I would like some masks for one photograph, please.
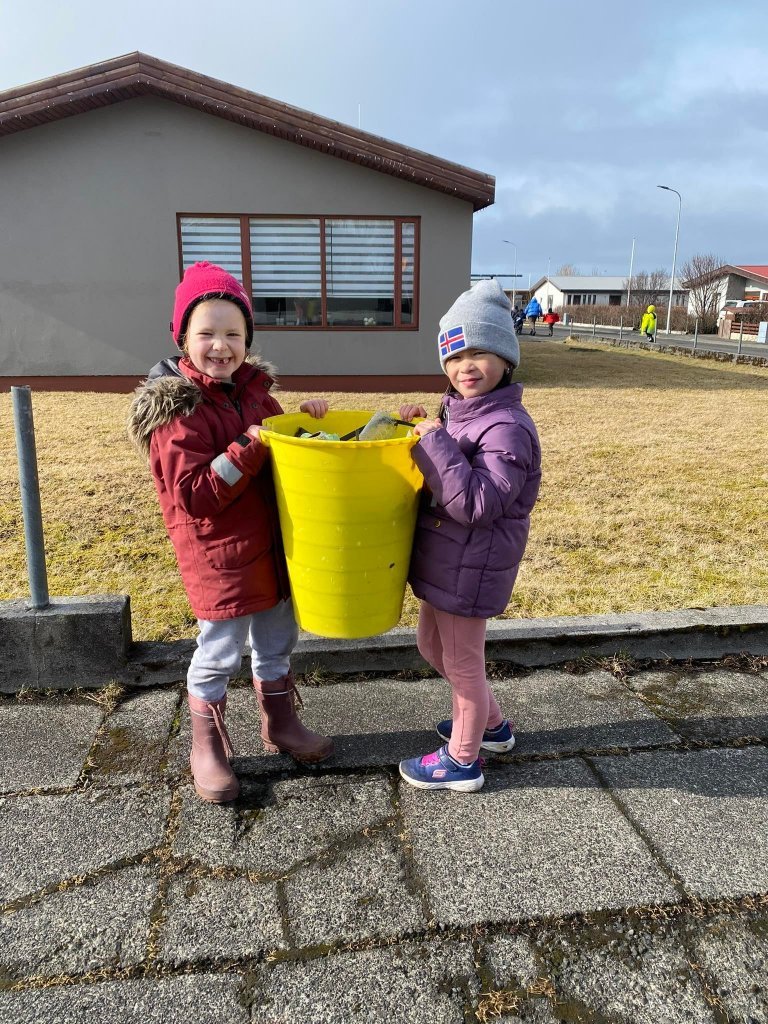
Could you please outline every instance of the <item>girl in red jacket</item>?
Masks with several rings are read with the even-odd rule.
[[[267,449],[260,441],[259,424],[283,410],[269,392],[274,382],[272,367],[247,355],[254,335],[251,301],[238,281],[221,268],[205,262],[190,267],[176,290],[172,334],[183,356],[159,362],[138,390],[131,409],[128,433],[148,457],[167,530],[174,547],[185,588],[199,625],[199,637],[186,679],[192,730],[191,766],[196,792],[205,800],[218,803],[235,799],[240,787],[229,762],[233,752],[224,722],[228,681],[239,669],[246,637],[251,645],[253,680],[263,721],[261,733],[266,750],[287,752],[302,762],[320,762],[332,753],[331,741],[304,728],[295,711],[298,696],[288,662],[298,634],[290,596]],[[303,402],[300,410],[321,418],[329,407],[324,399]]]

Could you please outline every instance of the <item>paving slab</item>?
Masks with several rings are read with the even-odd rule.
[[[735,1021],[744,1021],[750,1024],[768,1024],[768,914],[719,915],[700,923],[693,941],[699,963],[707,976],[713,991],[723,1003]]]
[[[47,977],[82,974],[103,969],[123,969],[138,966],[146,957],[150,914],[157,891],[156,869],[148,866],[136,866],[123,869],[76,888],[51,894],[27,907],[0,915],[0,974],[6,981],[30,976]]]
[[[465,942],[433,940],[427,944],[412,943],[360,952],[338,953],[310,960],[265,965],[255,973],[253,1020],[264,1024],[344,1024],[355,1021],[376,1024],[466,1024],[465,1009],[477,1002],[479,987],[471,944]]]
[[[91,755],[92,768],[89,772],[89,782],[98,785],[123,785],[151,780],[159,775],[169,736],[179,701],[179,692],[175,689],[159,689],[127,696],[106,720]]]
[[[103,718],[103,710],[91,702],[66,700],[26,703],[5,699],[0,702],[0,734],[4,738],[0,748],[0,791],[6,792],[74,786],[79,778],[88,754]]]
[[[392,783],[383,775],[352,779],[330,775],[317,777],[304,776],[260,783],[244,780],[238,803],[218,806],[199,801],[191,786],[183,787],[178,829],[173,842],[173,851],[177,857],[189,858],[209,866],[231,866],[274,877],[284,875],[305,860],[341,843],[392,816]]]
[[[678,738],[672,729],[644,706],[643,702],[609,673],[600,671],[578,674],[552,670],[537,670],[523,677],[493,681],[494,692],[504,712],[514,720],[516,741],[514,754],[558,754],[618,747],[629,748],[676,743]]]
[[[0,992],[0,1024],[19,1024],[23,1022],[40,1022],[46,1024],[91,1024],[95,1021],[118,1022],[122,1024],[217,1024],[250,1024],[251,1016],[244,999],[242,980],[236,976],[187,975],[177,978],[103,982],[94,984],[67,985],[14,992]]]
[[[300,947],[356,942],[361,940],[402,937],[427,925],[421,899],[409,884],[403,853],[390,835],[363,838],[360,844],[300,868],[285,882],[285,896],[292,943]]]
[[[768,680],[764,675],[718,669],[714,671],[691,672],[682,670],[641,672],[629,679],[627,685],[639,694],[651,709],[668,721],[677,732],[689,739],[702,740],[730,740],[742,737],[768,737]]]
[[[6,797],[0,801],[0,833],[4,838],[3,856],[0,860],[0,905],[33,893],[45,887],[98,869],[135,855],[160,844],[171,799],[166,791],[136,790],[122,793],[92,791],[62,795]]]
[[[275,883],[255,883],[246,878],[197,878],[177,876],[170,883],[167,895],[167,910],[160,934],[159,960],[174,966],[204,960],[219,960],[232,961],[255,956],[267,950],[285,945],[280,911]]]
[[[377,678],[315,687],[304,687],[301,691],[305,706],[303,717],[309,726],[334,737],[334,753],[332,763],[340,768],[391,765],[424,749],[433,749],[437,739],[434,729],[435,723],[451,715],[451,697],[449,685],[440,678],[410,680]]]
[[[720,1024],[723,1018],[715,1015],[700,979],[690,963],[691,956],[673,928],[632,925],[619,921],[611,924],[596,924],[571,931],[544,931],[536,936],[545,964],[544,974],[553,986],[552,999],[557,1020],[600,1021],[630,1021],[635,1024]]]
[[[630,816],[640,826],[650,842],[683,883],[689,894],[708,899],[768,891],[768,750],[759,747],[740,749],[718,749],[681,752],[663,751],[636,754],[626,757],[597,758],[592,762]]]
[[[488,766],[484,789],[471,795],[442,791],[426,793],[403,784],[400,790],[401,808],[412,843],[416,870],[423,880],[437,921],[461,926],[478,922],[512,922],[520,919],[678,900],[680,893],[654,859],[649,850],[581,759],[569,759],[528,765]]]

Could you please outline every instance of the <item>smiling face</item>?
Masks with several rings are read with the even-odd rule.
[[[499,384],[508,364],[498,355],[477,348],[465,350],[445,360],[445,370],[452,386],[465,399],[489,393]]]
[[[186,333],[185,352],[195,367],[203,373],[217,380],[230,381],[235,371],[241,366],[245,359],[247,334],[245,317],[237,305],[225,299],[206,300],[195,307],[190,316]]]

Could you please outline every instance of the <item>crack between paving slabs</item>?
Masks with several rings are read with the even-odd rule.
[[[103,719],[95,735],[76,785],[83,789],[88,789],[92,782],[99,781],[96,772],[100,770],[106,774],[107,770],[104,760],[113,743],[107,736],[112,716],[133,696],[141,696],[152,691],[142,690],[133,691],[120,686],[120,692],[107,708]],[[180,730],[181,710],[183,697],[182,690],[178,688],[176,706],[167,729],[165,737],[161,744],[153,745],[134,741],[131,746],[136,752],[136,759],[138,763],[143,753],[150,749],[157,750],[157,764],[152,776],[160,779],[165,773],[168,763],[168,755],[170,744]],[[145,780],[136,782],[119,784],[121,789],[127,789],[146,784]],[[172,689],[176,687],[158,689]]]
[[[571,930],[618,925],[629,919],[641,922],[648,920],[674,921],[693,908],[684,904],[679,903],[662,906],[625,908],[610,911],[583,913],[552,918],[526,919],[513,925],[485,924],[473,925],[467,932],[455,927],[447,927],[441,934],[433,928],[411,936],[361,940],[328,950],[324,947],[305,947],[294,956],[274,957],[268,952],[235,960],[205,958],[192,962],[172,966],[145,964],[123,969],[105,968],[79,975],[36,976],[15,982],[0,981],[0,991],[13,991],[146,978],[156,979],[204,973],[233,974],[242,979],[246,999],[249,988],[255,1002],[256,976],[257,969],[278,959],[299,962],[335,955],[389,948],[400,945],[415,945],[430,938],[470,942],[476,951],[476,944],[493,937],[522,933],[528,936],[540,963],[549,964],[542,952],[541,938],[536,934],[543,929]],[[697,915],[761,911],[768,908],[768,894],[699,904],[694,909]],[[557,1008],[568,1005],[556,999],[556,992],[550,979],[542,976],[525,988],[526,997],[548,996]],[[471,1001],[464,1020],[473,1021],[484,1019],[475,1013]],[[478,971],[476,959],[476,973],[482,990],[482,977]],[[717,1024],[730,1024],[726,1017]],[[497,989],[502,993],[511,990]]]
[[[158,871],[158,886],[156,895],[150,910],[145,951],[145,961],[147,969],[155,966],[159,954],[160,932],[167,916],[167,894],[171,879],[177,872],[173,870],[174,860],[172,852],[173,842],[179,827],[180,812],[182,800],[179,788],[175,787],[172,792],[163,841],[157,849]]]
[[[99,868],[52,883],[35,891],[16,898],[0,906],[0,915],[10,914],[20,910],[28,909],[50,896],[82,888],[89,888],[105,877],[118,873],[126,868],[144,865],[150,865],[158,859],[160,847],[152,847],[143,851],[101,866]]]
[[[597,766],[589,756],[584,756],[580,758],[593,775],[599,786],[609,797],[619,812],[648,850],[653,860],[669,878],[676,890],[686,899],[695,899],[686,890],[681,876],[667,863],[664,857],[651,841],[645,830],[633,815],[615,791],[611,789],[607,781],[600,772]]]

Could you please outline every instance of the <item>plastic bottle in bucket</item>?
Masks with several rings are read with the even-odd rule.
[[[278,415],[265,420],[263,437],[270,448],[281,527],[297,621],[304,630],[331,638],[358,638],[383,633],[397,624],[401,614],[422,477],[411,457],[411,448],[417,441],[404,424],[394,427],[395,436],[387,440],[328,440],[323,438],[294,436],[303,428],[313,433],[353,435],[374,416],[370,410],[329,412],[320,422],[305,414]]]

